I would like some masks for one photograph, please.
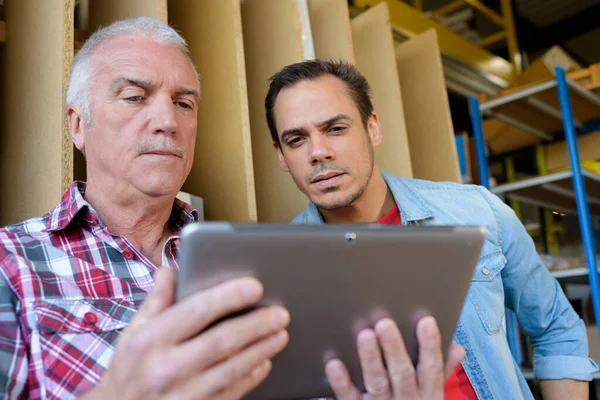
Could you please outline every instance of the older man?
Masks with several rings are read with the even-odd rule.
[[[175,198],[190,171],[194,154],[200,86],[184,40],[170,27],[148,18],[120,21],[93,34],[74,59],[67,101],[67,112],[72,141],[86,156],[87,182],[74,182],[55,209],[47,214],[0,230],[0,398],[55,398],[124,399],[183,398],[238,399],[255,387],[269,374],[271,359],[287,345],[288,311],[278,307],[264,308],[215,324],[222,317],[259,302],[263,293],[260,282],[248,279],[230,281],[174,304],[174,291],[181,226],[197,220],[197,212]],[[435,321],[425,319],[418,327],[424,362],[421,386],[432,399],[441,394],[440,379],[429,379],[427,365],[441,365],[441,350]],[[391,349],[393,367],[399,370],[406,364],[406,354],[396,325],[384,320],[376,329],[381,345]],[[415,379],[404,382],[409,396],[417,391]]]

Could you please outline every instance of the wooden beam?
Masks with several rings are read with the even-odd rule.
[[[380,168],[394,175],[404,177],[413,177],[411,162],[400,85],[396,62],[394,45],[387,4],[381,3],[376,6],[364,12],[352,20],[352,30],[356,56],[356,63],[357,67],[370,83],[373,103],[375,109],[378,113],[383,134],[383,143],[375,149],[375,158]]]
[[[287,223],[306,207],[307,199],[297,188],[289,174],[279,169],[277,155],[273,148],[271,136],[266,122],[264,104],[268,86],[268,78],[285,66],[303,60],[303,48],[298,5],[296,1],[246,0],[242,5],[242,19],[248,90],[254,172],[255,178],[258,222]]]
[[[0,21],[0,45],[4,45],[6,41],[6,25],[5,21]]]
[[[0,225],[13,223],[48,212],[58,203],[65,189],[72,181],[73,148],[68,130],[64,108],[70,68],[73,54],[73,15],[72,0],[63,0],[58,8],[56,2],[39,2],[35,0],[8,0],[5,5],[7,43],[4,47],[5,86],[3,92],[3,128],[0,134]]]
[[[466,7],[466,3],[462,0],[455,0],[451,2],[435,10],[434,10],[432,14],[437,17],[441,17],[459,10],[462,8]]]
[[[504,40],[506,38],[506,34],[505,30],[501,30],[482,39],[481,44],[484,47],[488,47],[495,44],[500,41]]]
[[[440,51],[435,30],[430,30],[401,44],[396,47],[396,57],[399,76],[414,177],[434,181],[446,181],[461,182],[461,178],[447,93]]]
[[[89,0],[89,21],[90,33],[102,26],[108,25],[118,20],[143,16],[151,17],[159,20],[165,23],[167,22],[167,0]]]
[[[88,38],[88,34],[87,32],[77,28],[75,28],[74,31],[74,44],[75,54],[81,48],[87,39]]]
[[[248,104],[240,6],[239,0],[221,0],[217,2],[188,0],[170,0],[169,5],[169,23],[182,34],[189,44],[193,61],[202,79],[195,156],[192,170],[182,190],[203,198],[206,220],[224,220],[234,222],[255,222],[257,217]]]
[[[355,60],[348,4],[346,0],[309,0],[308,4],[310,16],[310,22],[316,58],[324,60],[331,59],[340,60],[344,60],[354,64]]]
[[[512,65],[506,60],[493,54],[455,33],[404,2],[396,0],[354,0],[355,7],[364,8],[375,5],[383,1],[387,2],[390,12],[390,19],[394,30],[407,37],[413,37],[434,28],[438,35],[439,45],[444,54],[464,62],[481,71],[507,83],[514,79]]]

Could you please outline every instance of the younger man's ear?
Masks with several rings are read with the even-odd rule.
[[[280,144],[276,142],[273,142],[273,147],[277,154],[279,161],[279,165],[281,170],[285,172],[289,172],[289,169],[284,157],[282,151]]]
[[[374,148],[375,147],[382,143],[383,135],[379,120],[378,115],[375,111],[373,111],[367,123],[367,129],[371,142]]]

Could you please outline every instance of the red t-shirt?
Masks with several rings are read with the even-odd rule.
[[[445,382],[444,387],[444,398],[447,400],[477,400],[477,396],[460,362],[454,371]],[[396,203],[393,208],[384,216],[379,220],[374,223],[379,224],[388,224],[392,225],[401,223],[401,218],[399,210]]]

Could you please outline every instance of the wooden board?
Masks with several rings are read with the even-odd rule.
[[[490,151],[491,155],[496,155],[541,143],[542,139],[537,136],[531,134],[505,123],[492,118],[483,121],[482,126],[487,145]]]
[[[316,58],[324,60],[331,59],[340,60],[344,60],[354,64],[355,60],[348,4],[347,0],[308,0],[308,6],[310,17],[310,22]]]
[[[0,225],[13,223],[48,212],[57,205],[66,187],[72,180],[72,146],[66,122],[64,107],[70,66],[72,62],[73,42],[73,14],[72,1],[64,0],[57,6],[56,2],[39,2],[35,0],[14,0],[6,3],[5,9],[7,42],[4,47],[5,57],[5,74],[3,126],[0,136],[0,190],[2,197],[0,204]]]
[[[370,85],[373,105],[379,116],[384,141],[375,150],[375,156],[378,166],[383,170],[399,177],[413,177],[413,172],[406,128],[401,89],[395,56],[392,32],[387,4],[381,3],[354,18],[351,22],[357,69],[366,77]]]
[[[193,61],[201,77],[201,98],[198,116],[198,130],[193,168],[182,190],[203,198],[206,219],[239,222],[254,222],[257,218],[248,105],[240,7],[239,0],[221,0],[217,2],[205,0],[171,0],[169,4],[169,23],[182,34],[189,44]]]
[[[600,87],[600,63],[596,63],[589,66],[589,67],[568,73],[567,77],[575,81],[585,88],[591,90],[595,89]]]
[[[414,37],[396,47],[396,57],[410,151],[414,178],[427,180],[460,182],[461,178],[456,149],[453,129],[440,52],[435,31],[430,30],[422,34]]]
[[[106,26],[115,21],[128,18],[133,18],[142,16],[146,16],[154,18],[166,23],[167,21],[167,0],[89,0],[89,19],[89,29],[93,31],[102,26]]]
[[[264,103],[268,87],[268,78],[285,66],[303,60],[303,50],[298,8],[296,1],[246,0],[242,5],[242,18],[251,128],[253,161],[256,190],[258,222],[287,223],[306,207],[307,199],[297,188],[290,175],[280,170],[276,153],[273,149],[271,136],[266,122]]]

